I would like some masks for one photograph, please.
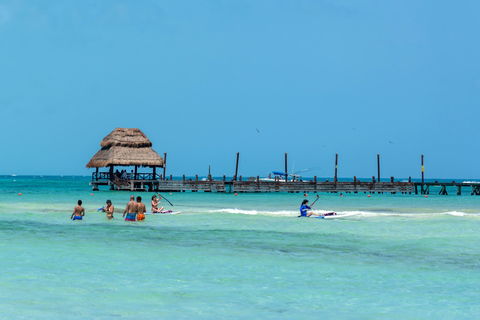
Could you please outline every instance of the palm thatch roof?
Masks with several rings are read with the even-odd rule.
[[[151,142],[142,131],[136,128],[116,128],[100,142],[102,148],[93,156],[86,166],[87,168],[100,167],[106,167],[111,165],[118,166],[145,166],[162,167],[164,164],[164,159],[151,148],[152,144]]]

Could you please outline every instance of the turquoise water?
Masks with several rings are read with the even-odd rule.
[[[1,236],[0,249],[0,317],[5,318],[179,318],[219,318],[304,319],[308,318],[377,319],[471,319],[479,316],[480,270],[479,238],[480,230],[480,196],[401,195],[331,194],[320,194],[320,199],[314,207],[321,212],[332,210],[342,213],[359,213],[349,218],[332,220],[296,218],[304,194],[246,194],[184,193],[164,194],[175,206],[162,202],[166,208],[182,211],[177,215],[148,215],[143,222],[126,223],[121,218],[129,193],[106,190],[92,193],[86,177],[9,177],[0,177],[0,232]],[[83,200],[86,213],[84,220],[74,222],[69,219],[78,198]],[[104,205],[106,199],[111,199],[116,208],[115,219],[109,221],[97,209]],[[148,203],[151,193],[137,193]]]

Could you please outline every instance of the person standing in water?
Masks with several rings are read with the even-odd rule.
[[[137,211],[137,221],[144,220],[145,220],[145,215],[146,209],[145,204],[141,202],[142,198],[139,196],[138,195],[136,199],[137,201],[136,207]]]
[[[307,210],[311,210],[311,207],[307,205],[309,201],[306,199],[302,201],[302,204],[300,208],[300,213],[301,213],[300,217],[309,217],[312,215],[319,216],[323,216],[336,215],[336,213],[335,212],[331,212],[323,214],[318,214]]]
[[[161,213],[164,208],[165,207],[158,208],[158,203],[161,200],[154,195],[153,194],[151,203],[152,207],[152,213]]]
[[[128,202],[126,207],[124,211],[123,218],[127,214],[125,221],[135,221],[136,216],[137,212],[136,208],[136,204],[134,200],[134,195],[131,195],[130,197],[130,201]]]
[[[80,200],[78,200],[78,205],[74,207],[74,210],[71,216],[71,219],[74,220],[82,220],[82,218],[85,214],[85,210],[84,209],[81,205],[82,205],[82,201]]]
[[[106,202],[106,206],[104,210],[106,213],[107,220],[108,219],[113,219],[114,206],[112,204],[111,200],[107,200]]]

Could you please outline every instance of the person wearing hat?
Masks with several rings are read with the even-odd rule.
[[[105,210],[107,219],[113,219],[114,206],[112,204],[111,200],[107,200]]]

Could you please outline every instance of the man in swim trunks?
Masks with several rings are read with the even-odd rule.
[[[139,196],[138,195],[136,199],[137,201],[136,207],[137,209],[137,221],[144,220],[145,220],[145,215],[146,209],[145,204],[144,204],[140,201],[143,199]]]
[[[84,217],[85,212],[84,208],[80,205],[82,205],[82,201],[80,200],[78,200],[78,205],[76,206],[75,207],[73,212],[71,216],[71,219],[74,220],[82,220],[83,215]]]
[[[126,207],[124,211],[123,218],[127,214],[125,221],[135,221],[136,216],[137,212],[136,206],[133,195],[130,196],[130,201],[128,202]]]
[[[106,206],[104,210],[106,213],[107,220],[108,219],[113,219],[114,206],[112,204],[111,200],[107,200],[106,202]]]

